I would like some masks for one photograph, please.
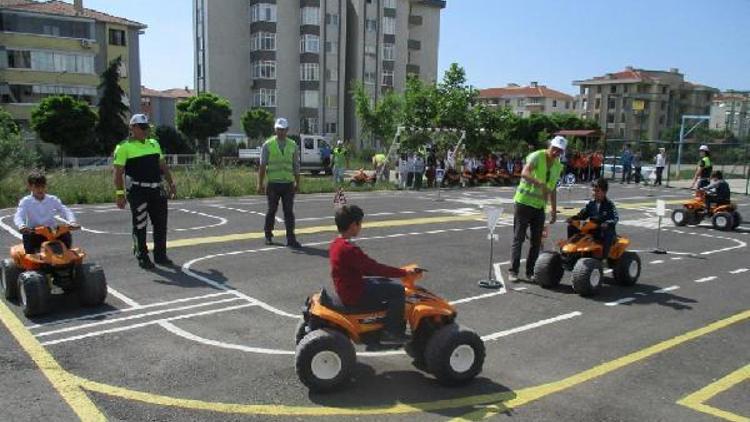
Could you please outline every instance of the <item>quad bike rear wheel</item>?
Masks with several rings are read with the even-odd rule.
[[[556,252],[543,252],[538,258],[534,267],[535,282],[544,288],[553,288],[560,284],[564,271],[562,264],[562,258],[560,254]]]
[[[460,385],[470,381],[478,375],[482,368],[485,357],[485,349],[483,341],[474,331],[451,322],[437,330],[427,343],[425,354],[425,361],[428,371],[435,376],[438,382],[444,385],[451,386]]]
[[[17,298],[19,290],[18,277],[20,273],[20,269],[16,266],[15,262],[10,259],[4,259],[2,262],[2,273],[0,276],[0,287],[3,291],[3,295],[7,301],[14,300]]]
[[[719,212],[714,214],[712,218],[712,223],[714,228],[719,230],[726,231],[732,230],[734,227],[734,220],[732,214],[725,212]]]
[[[637,281],[641,272],[641,261],[639,255],[634,252],[626,251],[621,256],[614,267],[613,270],[615,280],[619,285],[626,286],[633,286]]]
[[[574,290],[581,296],[591,296],[595,294],[599,288],[603,277],[602,263],[599,259],[585,257],[578,260],[575,265],[572,272],[572,282]]]
[[[671,219],[676,226],[684,226],[688,224],[689,217],[685,209],[674,209],[671,215]]]
[[[354,347],[351,341],[341,333],[332,329],[318,329],[307,334],[296,347],[296,357],[295,368],[298,376],[302,383],[308,387],[311,392],[328,392],[340,387],[348,381],[356,361],[356,355]]]
[[[18,279],[18,284],[20,295],[20,300],[23,312],[25,316],[30,317],[44,314],[49,311],[51,293],[49,284],[44,274],[34,271],[26,271],[21,273]]]
[[[105,301],[107,294],[107,287],[106,278],[103,269],[98,265],[92,263],[90,264],[84,264],[76,268],[76,275],[78,283],[78,293],[81,303],[85,306],[96,306],[101,304]]]

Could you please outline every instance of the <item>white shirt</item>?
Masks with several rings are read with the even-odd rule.
[[[665,162],[666,162],[664,154],[659,153],[656,157],[656,162],[655,166],[658,167],[665,167]]]
[[[47,194],[41,201],[36,199],[31,193],[20,200],[14,218],[14,223],[19,230],[24,227],[33,228],[38,226],[53,227],[59,226],[54,216],[61,216],[69,223],[76,223],[75,217],[71,210],[62,203],[59,198],[53,195]]]

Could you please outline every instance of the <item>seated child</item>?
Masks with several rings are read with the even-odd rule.
[[[355,205],[344,205],[336,211],[335,220],[340,235],[332,241],[329,250],[331,274],[337,295],[345,306],[376,306],[386,301],[387,305],[385,327],[382,340],[389,342],[404,342],[409,339],[405,336],[404,310],[405,304],[404,288],[402,284],[386,278],[364,278],[364,276],[393,277],[402,277],[408,274],[420,271],[419,269],[406,270],[381,264],[366,255],[351,239],[359,235],[364,214],[361,208]]]
[[[78,227],[74,214],[55,196],[46,193],[46,177],[42,172],[34,171],[27,177],[27,183],[30,194],[20,199],[14,218],[14,223],[22,234],[23,242],[26,253],[37,253],[46,238],[34,233],[34,228],[38,226],[57,227],[58,223],[55,217],[61,215],[71,226]],[[59,238],[70,249],[72,242],[72,237],[69,232]]]
[[[599,229],[595,235],[596,239],[602,241],[603,245],[603,258],[608,257],[610,248],[616,237],[615,226],[619,220],[619,217],[615,206],[613,202],[607,198],[608,182],[604,179],[598,179],[592,183],[593,195],[593,199],[574,216],[567,221],[575,220],[594,219],[599,222]],[[578,228],[568,225],[568,237],[571,237],[579,232]]]
[[[706,207],[710,209],[713,204],[718,205],[726,205],[731,203],[731,190],[727,182],[723,178],[723,173],[718,170],[711,172],[710,184],[700,189],[706,191]]]

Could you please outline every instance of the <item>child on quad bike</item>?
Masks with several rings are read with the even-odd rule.
[[[344,205],[336,211],[335,220],[340,235],[332,241],[329,250],[331,273],[337,296],[343,305],[355,307],[360,306],[373,306],[385,302],[387,306],[385,329],[381,341],[391,343],[404,343],[409,340],[405,333],[404,313],[405,305],[405,294],[403,285],[389,279],[419,272],[419,268],[405,269],[391,267],[377,262],[365,254],[351,239],[358,236],[361,230],[364,211],[356,205]],[[390,277],[386,278],[364,278],[364,276]]]
[[[47,187],[45,175],[38,171],[34,171],[27,176],[27,183],[30,194],[20,199],[14,218],[14,223],[21,233],[25,252],[29,254],[38,252],[46,238],[33,232],[36,226],[57,227],[56,216],[61,216],[74,228],[78,228],[75,217],[71,210],[63,204],[58,197],[46,193]],[[72,242],[72,237],[69,232],[60,236],[60,240],[70,249]]]
[[[711,172],[711,182],[706,186],[699,189],[706,192],[706,208],[710,209],[715,206],[727,205],[731,203],[731,190],[727,182],[723,178],[723,173],[718,170]]]
[[[569,224],[573,220],[578,220],[591,219],[599,222],[599,228],[598,232],[595,236],[596,239],[602,241],[603,251],[602,257],[608,257],[610,248],[616,236],[615,226],[619,220],[619,217],[615,206],[613,202],[607,198],[608,186],[607,180],[600,178],[592,183],[592,200],[574,216],[568,219]],[[579,232],[578,227],[568,224],[568,238],[572,237]]]

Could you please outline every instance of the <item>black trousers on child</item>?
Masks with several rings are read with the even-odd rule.
[[[405,329],[404,313],[405,293],[402,283],[386,278],[365,278],[365,287],[359,305],[366,307],[374,307],[384,302],[387,304],[385,327],[386,330],[396,334],[403,333]]]

